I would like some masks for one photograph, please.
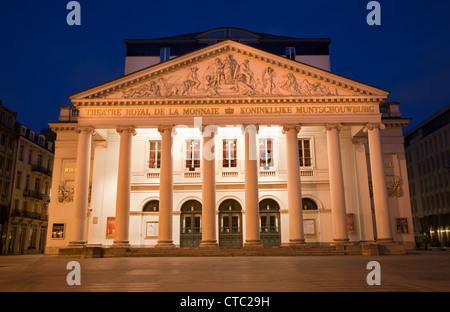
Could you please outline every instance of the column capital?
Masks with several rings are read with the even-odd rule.
[[[241,127],[241,132],[244,133],[248,131],[255,131],[256,135],[259,131],[259,125],[249,124],[243,124]]]
[[[282,132],[284,135],[287,131],[291,130],[295,130],[297,134],[301,129],[301,125],[299,124],[285,124],[284,126],[283,124]]]
[[[158,129],[157,129],[160,134],[164,133],[166,131],[171,131],[172,136],[175,136],[177,133],[176,128],[172,125],[162,125],[158,126]]]
[[[212,134],[213,133],[217,134],[218,132],[218,126],[216,125],[202,125],[200,129],[201,134],[210,137]]]
[[[367,144],[368,141],[366,137],[353,137],[352,139],[352,143],[355,144]]]
[[[87,132],[88,134],[92,134],[94,131],[95,130],[94,127],[88,126],[79,126],[75,128],[75,132],[78,133],[83,132]]]
[[[130,132],[134,137],[137,133],[134,127],[130,126],[124,126],[122,127],[117,127],[116,131],[120,134],[126,131]]]
[[[331,131],[333,129],[338,129],[336,130],[341,131],[343,129],[343,125],[339,123],[333,124],[326,123],[324,126],[323,131],[325,134],[327,130],[328,131]]]
[[[363,129],[363,132],[366,133],[374,129],[384,130],[385,129],[385,125],[381,123],[367,123]]]

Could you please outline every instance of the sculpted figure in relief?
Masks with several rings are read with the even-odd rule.
[[[215,78],[209,75],[206,75],[204,78],[204,88],[207,95],[219,95],[218,91],[217,90],[217,82]]]
[[[239,94],[244,95],[257,95],[259,94],[251,85],[247,83],[246,76],[243,74],[237,74],[237,76],[234,81],[235,81],[235,85],[234,90],[238,92]]]
[[[215,70],[214,77],[215,80],[218,86],[224,83],[225,81],[224,66],[220,58],[216,58],[214,65],[213,63],[214,72]]]
[[[285,80],[279,85],[280,87],[281,88],[289,92],[291,96],[292,95],[298,95],[303,94],[299,86],[295,77],[292,73],[287,73],[289,74],[285,75]]]
[[[228,54],[224,61],[223,66],[224,71],[225,83],[229,85],[233,83],[233,79],[235,78],[235,73],[238,65],[236,60],[234,59],[232,54]]]
[[[236,71],[236,76],[240,74],[244,75],[246,79],[246,80],[251,87],[255,89],[256,87],[256,82],[253,76],[254,75],[250,68],[248,59],[246,59],[243,63],[239,65]]]
[[[273,79],[275,75],[274,71],[271,67],[267,67],[264,71],[262,75],[262,79],[263,89],[264,92],[271,95],[273,94],[273,90],[275,87],[275,85]]]

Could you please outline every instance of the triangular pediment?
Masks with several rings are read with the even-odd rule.
[[[270,97],[275,98],[374,98],[385,99],[389,92],[332,73],[318,68],[294,61],[233,41],[224,41],[202,49],[138,71],[73,95],[70,98],[75,105],[96,100],[109,101],[113,102],[134,100],[139,101],[154,101],[172,99],[201,99],[228,98],[233,99]]]

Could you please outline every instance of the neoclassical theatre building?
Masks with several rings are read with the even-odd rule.
[[[73,106],[61,107],[60,120],[49,124],[57,134],[47,246],[47,253],[57,253],[59,249],[81,246],[124,247],[215,247],[308,246],[341,244],[390,243],[412,248],[414,242],[402,130],[410,121],[401,117],[398,103],[385,103],[390,92],[335,74],[330,71],[329,39],[302,39],[263,34],[235,28],[218,28],[203,32],[148,40],[126,40],[125,76],[69,96]]]

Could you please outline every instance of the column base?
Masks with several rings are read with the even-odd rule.
[[[200,245],[198,246],[201,248],[217,248],[219,247],[217,241],[215,240],[207,240],[205,241],[201,241]]]
[[[68,247],[75,247],[73,248],[80,247],[85,247],[87,243],[88,242],[82,241],[70,241],[68,245]]]
[[[175,246],[172,241],[158,241],[156,245],[155,244],[155,248],[174,248]]]
[[[393,239],[394,238],[379,238],[375,241],[378,243],[392,243],[394,242]]]
[[[289,242],[289,246],[293,247],[300,246],[305,246],[306,244],[305,239],[293,239],[295,240],[290,240]]]
[[[118,248],[125,248],[130,247],[129,241],[117,241],[119,242],[114,241],[111,247]]]
[[[247,240],[244,244],[243,248],[262,248],[263,246],[263,242],[262,244],[261,240]]]
[[[349,243],[349,239],[347,238],[343,238],[341,239],[333,239],[333,243],[334,245],[343,244],[347,244]]]

